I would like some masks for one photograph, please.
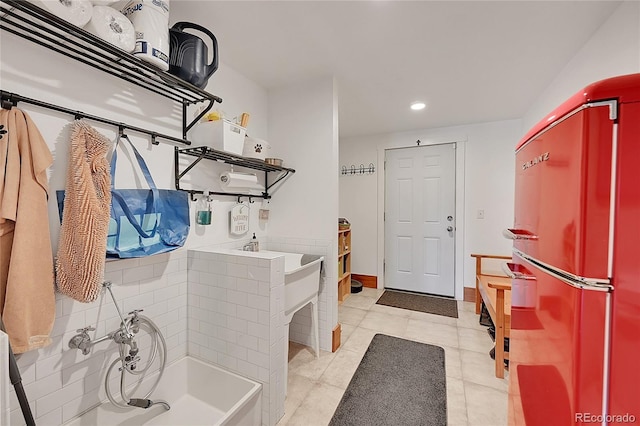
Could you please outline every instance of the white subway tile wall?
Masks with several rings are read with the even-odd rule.
[[[191,354],[263,383],[263,425],[273,425],[284,415],[284,386],[282,374],[284,339],[282,328],[284,304],[284,262],[282,258],[272,260],[214,254],[190,250],[176,251],[146,258],[107,261],[104,280],[113,282],[112,289],[120,309],[125,314],[134,309],[144,309],[143,315],[149,317],[160,329],[167,343],[169,363]],[[106,400],[103,384],[107,369],[117,356],[117,346],[112,342],[99,343],[87,357],[77,350],[68,349],[68,342],[82,327],[91,326],[97,329],[89,333],[94,340],[119,327],[120,320],[109,294],[103,291],[94,303],[80,303],[60,294],[56,294],[56,318],[52,333],[53,342],[49,347],[19,355],[18,362],[23,382],[37,425],[61,425]],[[337,268],[331,260],[337,258],[336,241],[270,237],[260,242],[261,249],[321,255],[325,256],[324,270],[319,297],[320,347],[328,352],[331,348],[331,331],[337,320],[337,286],[329,284],[337,282]],[[310,308],[304,308],[295,315],[290,326],[290,340],[311,346]],[[11,425],[25,425],[15,393],[10,389]],[[221,248],[236,248],[243,243],[239,241],[217,246]],[[118,379],[114,374],[109,385],[116,389]]]
[[[284,336],[282,336],[284,308],[283,302],[284,288],[284,258],[269,260],[205,252],[195,249],[189,251],[188,264],[188,349],[190,355],[219,365],[239,374],[261,382],[263,386],[262,395],[263,425],[274,425],[284,413],[284,388],[282,378]]]
[[[56,318],[51,336],[53,341],[47,348],[19,355],[17,361],[31,409],[38,425],[59,425],[75,417],[106,399],[103,384],[107,369],[117,356],[117,348],[114,343],[105,342],[95,345],[90,354],[85,356],[79,350],[67,348],[70,338],[76,334],[78,329],[89,326],[97,329],[89,333],[94,340],[118,328],[120,320],[109,294],[103,291],[94,303],[80,303],[60,294],[56,294]],[[182,358],[187,354],[187,250],[177,250],[172,252],[141,259],[107,261],[104,280],[112,282],[112,289],[120,309],[125,314],[134,309],[144,309],[143,315],[149,317],[160,329],[167,342],[168,352],[167,363]],[[11,387],[10,392],[10,421],[12,426],[25,424],[15,393]],[[111,385],[116,386],[118,378],[113,375]],[[151,343],[140,341],[143,348]]]

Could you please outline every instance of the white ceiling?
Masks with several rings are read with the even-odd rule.
[[[334,75],[338,83],[340,136],[344,137],[518,118],[522,117],[540,93],[621,2],[614,1],[254,1],[205,1],[173,0],[170,19],[191,21],[209,28],[218,38],[220,61],[264,87],[271,89],[322,76]],[[409,104],[415,100],[424,100],[429,106],[421,112],[410,111]]]

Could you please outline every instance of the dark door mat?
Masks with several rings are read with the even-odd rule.
[[[329,424],[331,426],[380,426],[447,425],[445,357],[444,348],[380,334],[376,334],[348,386]]]
[[[377,300],[376,304],[389,306],[416,311],[450,317],[454,318],[458,318],[457,300],[438,297],[399,291],[385,290],[381,297]]]

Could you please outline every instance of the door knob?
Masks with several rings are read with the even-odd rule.
[[[452,232],[454,228],[452,226],[448,226],[447,229],[448,232]]]

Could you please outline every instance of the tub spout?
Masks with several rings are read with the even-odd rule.
[[[243,245],[242,250],[245,251],[257,252],[258,251],[258,247],[256,243],[257,242],[250,242]]]
[[[162,400],[155,400],[155,401],[148,399],[132,398],[128,403],[128,405],[135,407],[147,409],[154,405],[163,405],[166,410],[170,410],[170,405],[166,401]]]

